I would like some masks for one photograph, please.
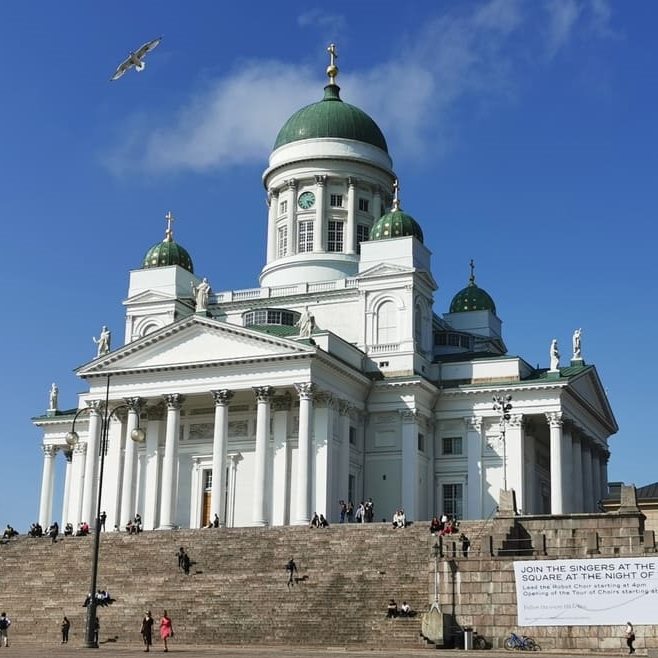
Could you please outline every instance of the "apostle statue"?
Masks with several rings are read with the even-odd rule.
[[[58,406],[58,386],[53,382],[50,389],[49,394],[49,410],[57,410]]]
[[[550,371],[559,371],[559,361],[560,355],[558,350],[557,339],[553,339],[551,343],[550,350]]]
[[[93,342],[98,346],[97,353],[97,358],[106,354],[110,352],[111,331],[105,326],[103,326],[100,334],[99,338],[92,337]]]
[[[304,311],[300,316],[298,320],[294,325],[299,328],[299,336],[303,338],[308,338],[310,337],[315,326],[315,320],[313,315],[312,315],[309,310],[306,306]]]
[[[192,291],[195,298],[196,311],[207,311],[211,289],[206,277],[204,277],[197,287],[192,282]]]
[[[573,355],[572,360],[582,360],[581,343],[581,337],[582,329],[578,327],[574,332],[572,340],[573,344]]]

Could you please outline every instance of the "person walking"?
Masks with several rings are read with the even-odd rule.
[[[6,647],[8,647],[8,629],[11,624],[11,622],[4,611],[0,615],[0,640],[2,644]]]
[[[152,642],[152,630],[154,622],[152,615],[150,610],[145,613],[144,619],[142,619],[140,631],[145,647],[144,651],[149,653]]]
[[[627,621],[625,632],[626,643],[629,649],[629,654],[635,653],[635,648],[633,647],[633,643],[635,640],[634,628],[631,622]]]
[[[68,643],[68,639],[70,627],[70,622],[65,615],[62,620],[60,625],[62,638],[61,643]]]
[[[287,583],[288,587],[294,586],[294,576],[297,572],[297,567],[292,556],[286,565],[286,570],[289,575]]]
[[[167,610],[164,610],[161,618],[159,623],[160,627],[160,632],[161,638],[164,643],[164,651],[167,652],[168,650],[168,639],[174,636],[172,624],[172,620],[168,617]]]

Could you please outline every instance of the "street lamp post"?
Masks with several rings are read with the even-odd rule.
[[[438,563],[439,558],[442,554],[442,547],[437,540],[432,547],[434,559],[434,600],[430,607],[430,611],[436,610],[440,613],[441,612],[439,602],[439,586]]]
[[[507,491],[507,463],[506,440],[506,424],[510,419],[510,412],[512,408],[511,401],[513,397],[509,394],[505,396],[492,396],[493,406],[493,410],[499,414],[502,433],[503,451],[503,463],[504,485],[504,490]]]
[[[105,404],[101,428],[100,455],[97,500],[94,534],[92,562],[92,570],[89,603],[88,601],[84,648],[99,648],[98,641],[96,619],[97,606],[96,591],[99,558],[100,540],[100,524],[103,479],[105,456],[108,442],[109,424],[111,417],[118,411],[128,408],[128,404],[123,404],[109,411],[109,400],[110,377],[108,374],[106,386]],[[81,408],[75,415],[72,422],[71,430],[66,436],[66,442],[73,447],[79,440],[79,436],[75,429],[76,420],[84,412],[89,412],[90,408]],[[145,440],[145,432],[137,427],[131,431],[131,439],[142,444]]]

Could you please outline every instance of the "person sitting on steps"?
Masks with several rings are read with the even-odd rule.
[[[388,604],[387,609],[387,617],[390,618],[396,618],[398,615],[398,610],[397,605],[394,599],[391,598]]]

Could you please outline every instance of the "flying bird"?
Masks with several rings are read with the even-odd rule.
[[[142,45],[137,51],[131,52],[127,59],[119,65],[112,77],[111,76],[110,81],[114,81],[120,78],[127,71],[134,66],[138,72],[143,71],[145,67],[145,63],[143,60],[147,53],[148,53],[157,47],[162,40],[162,36],[157,38]]]

